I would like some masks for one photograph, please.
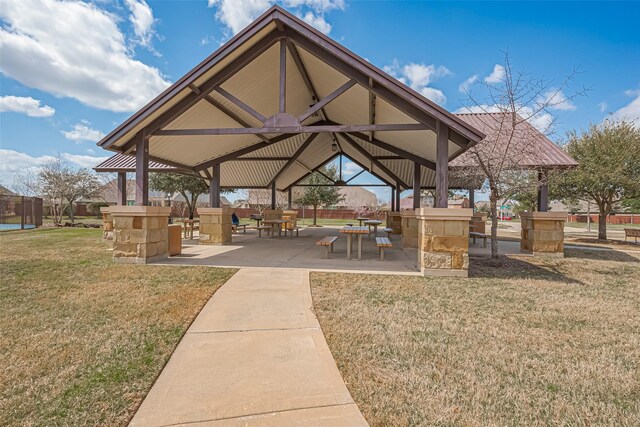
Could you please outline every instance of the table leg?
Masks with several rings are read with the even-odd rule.
[[[358,234],[358,260],[361,260],[362,258],[362,234]]]
[[[352,238],[351,234],[347,234],[347,259],[350,260],[351,260],[351,238]]]

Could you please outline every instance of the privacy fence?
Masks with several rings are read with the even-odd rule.
[[[0,231],[5,230],[32,229],[42,225],[43,211],[43,203],[41,198],[6,195],[0,195]]]

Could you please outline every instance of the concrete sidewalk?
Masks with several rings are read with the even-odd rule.
[[[131,422],[131,426],[167,426],[172,425],[251,426],[258,425],[355,426],[367,424],[353,400],[340,375],[312,309],[308,271],[265,268],[246,268],[239,271],[211,298],[189,329]]]

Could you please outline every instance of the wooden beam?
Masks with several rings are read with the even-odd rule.
[[[288,190],[288,209],[291,210],[292,208],[292,190],[290,187]]]
[[[416,209],[420,208],[421,204],[421,190],[420,192],[421,184],[421,165],[414,161],[413,187],[413,208]]]
[[[216,100],[210,95],[206,95],[205,100],[207,101],[213,106],[221,111],[237,123],[244,127],[252,127],[252,125],[247,122],[227,108]],[[266,142],[269,142],[269,140],[266,136],[259,134],[256,135]]]
[[[538,212],[544,212],[548,211],[548,170],[540,170],[538,173],[538,190],[537,194],[538,202]]]
[[[287,40],[286,42],[290,53],[305,85],[314,103],[319,101],[319,98],[307,71],[297,49],[294,44]]]
[[[286,113],[286,83],[287,79],[286,72],[286,52],[287,48],[285,39],[280,39],[280,65],[279,88],[279,113]]]
[[[474,209],[474,213],[475,211],[475,190],[472,188],[468,190],[468,198],[470,205],[471,208]]]
[[[149,142],[144,133],[145,132],[138,132],[135,137],[136,141],[136,201],[136,205],[141,206],[148,206],[148,178],[149,146]]]
[[[369,139],[364,133],[358,132],[348,132],[349,134],[354,136],[358,138],[363,141],[367,142],[378,147],[386,150],[398,155],[405,159],[418,163],[428,168],[428,169],[435,170],[436,164],[431,161],[414,154],[390,144],[375,138]]]
[[[209,202],[209,206],[212,208],[220,208],[220,188],[221,184],[220,179],[221,174],[220,171],[220,163],[217,163],[212,166],[212,177],[210,181]]]
[[[363,168],[360,172],[357,173],[346,181],[346,183],[348,183],[359,176],[360,175],[365,172],[366,172],[366,169]]]
[[[401,209],[400,205],[401,195],[402,190],[399,183],[396,183],[395,193],[395,197],[396,203],[395,201],[396,211],[400,211]]]
[[[261,114],[245,103],[218,85],[214,90],[224,97],[229,101],[244,111],[251,115],[263,124],[266,120],[266,117]]]
[[[271,184],[271,209],[274,210],[276,209],[276,184],[277,183],[273,182]]]
[[[356,84],[356,80],[349,80],[321,100],[316,103],[298,117],[298,121],[301,123],[338,97]]]
[[[389,169],[379,161],[374,158],[371,154],[358,144],[348,135],[345,133],[338,133],[348,144],[365,157],[370,161],[384,173],[390,177],[394,180],[401,183],[405,186],[409,186],[405,182]]]
[[[270,184],[274,184],[281,175],[283,173],[295,162],[296,162],[298,158],[308,147],[319,134],[311,134],[300,146],[287,162],[276,174],[272,179]]]
[[[375,94],[371,91],[369,91],[369,124],[375,124],[375,114],[376,102],[376,98]],[[371,131],[369,135],[369,139],[370,141],[374,139],[375,138],[374,133],[374,131]],[[369,80],[370,86],[373,86],[373,80],[370,78]]]
[[[187,95],[166,111],[160,115],[145,127],[147,136],[159,129],[163,128],[202,99],[207,94],[217,86],[222,84],[245,66],[263,53],[283,36],[279,31],[273,31],[248,49],[202,84],[198,88],[199,94],[193,92]],[[130,126],[119,130],[111,139],[109,144],[104,144],[102,148],[108,149],[121,136],[130,130]],[[128,152],[128,144],[134,144],[130,140],[122,146],[123,152]]]
[[[127,189],[126,172],[118,172],[117,177],[117,206],[127,206]]]
[[[436,188],[435,207],[440,208],[448,208],[448,141],[449,129],[447,125],[439,121],[437,136],[436,170]]]
[[[365,132],[373,130],[378,131],[408,131],[423,130],[427,128],[422,124],[404,124],[353,125],[321,125],[272,127],[250,128],[219,128],[197,129],[181,129],[157,130],[153,136],[204,136],[227,135],[262,134],[289,134],[312,133],[322,133]]]

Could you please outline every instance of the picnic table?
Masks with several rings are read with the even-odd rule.
[[[360,260],[362,259],[362,236],[369,233],[368,227],[364,226],[344,226],[340,231],[341,233],[346,234],[347,238],[347,259],[350,260],[353,258],[351,257],[352,237],[353,235],[357,235],[358,241],[358,255],[357,259]]]
[[[289,220],[281,219],[266,219],[263,221],[264,225],[271,225],[272,227],[272,237],[275,237],[275,232],[277,227],[278,234],[278,237],[281,238],[282,236],[282,224],[285,224],[289,222]]]
[[[184,233],[184,239],[187,239],[188,232],[191,239],[195,238],[193,236],[194,228],[199,225],[199,219],[183,219],[185,220],[180,220],[177,222],[182,222],[184,225],[183,231]]]
[[[372,225],[374,228],[374,237],[377,236],[377,227],[382,224],[382,221],[369,219],[369,220],[364,221],[364,224],[368,226],[370,233]]]
[[[256,221],[256,227],[260,227],[260,223],[263,219],[263,217],[259,215],[251,215],[250,218],[251,219]]]
[[[363,221],[366,221],[370,219],[367,217],[359,217],[355,219],[359,221],[359,226],[362,226]]]

